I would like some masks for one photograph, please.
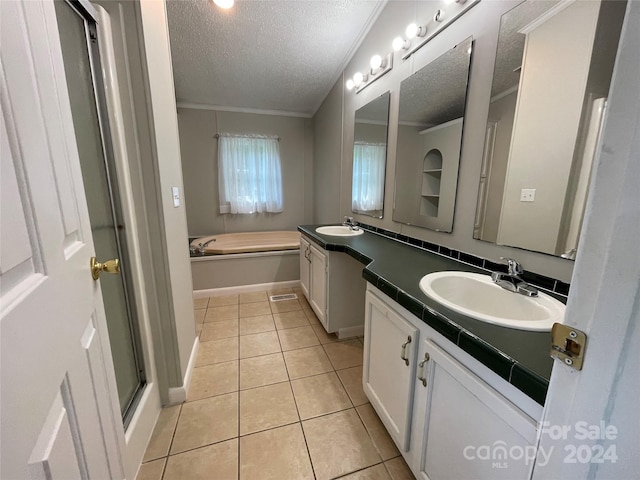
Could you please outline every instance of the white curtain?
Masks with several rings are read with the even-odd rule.
[[[218,142],[218,158],[220,213],[245,214],[264,212],[283,212],[283,202],[281,172],[281,165],[279,153],[278,139],[274,137],[220,135]]]
[[[376,144],[360,142],[355,142],[354,147],[352,194],[352,210],[357,211],[375,211],[383,209],[384,182],[385,172],[386,144]]]

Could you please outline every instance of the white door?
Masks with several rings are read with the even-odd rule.
[[[1,157],[0,296],[1,397],[1,478],[21,479],[32,478],[123,478],[122,449],[124,437],[99,284],[91,278],[89,259],[95,255],[77,151],[53,1],[37,2],[1,2],[1,44],[0,87],[2,128]]]
[[[310,268],[309,303],[326,330],[328,330],[327,313],[327,291],[328,273],[327,256],[318,249],[311,245],[309,250]]]
[[[300,282],[303,293],[308,300],[310,300],[310,291],[309,287],[310,281],[310,273],[309,242],[301,237],[300,242]]]
[[[363,368],[363,389],[398,447],[403,451],[408,451],[411,430],[414,389],[415,360],[418,342],[419,332],[412,324],[405,320],[371,292],[367,292],[365,307],[365,338]]]

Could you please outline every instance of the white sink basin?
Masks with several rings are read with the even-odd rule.
[[[508,291],[494,283],[490,276],[466,272],[447,271],[431,273],[425,276],[420,280],[420,289],[429,297],[452,310],[481,321],[514,329],[536,331],[550,331],[555,322],[563,322],[565,305],[544,293],[539,293],[537,297],[528,297],[524,295]]]
[[[331,236],[355,236],[360,235],[364,233],[363,229],[359,228],[356,230],[352,230],[347,226],[322,226],[324,227],[319,227],[314,230],[318,233]]]

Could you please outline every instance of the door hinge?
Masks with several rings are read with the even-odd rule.
[[[559,323],[554,323],[552,330],[552,342],[550,352],[551,357],[558,359],[568,366],[577,370],[581,370],[583,365],[585,346],[586,348],[587,335],[583,332],[575,328]]]

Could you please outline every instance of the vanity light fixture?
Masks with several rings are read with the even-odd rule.
[[[223,9],[230,9],[234,4],[234,0],[213,0],[213,4],[214,3],[219,7]]]
[[[403,40],[400,36],[393,40],[393,45],[394,51],[407,50],[402,56],[402,60],[406,60],[429,41],[441,32],[481,0],[444,0],[445,8],[437,9],[434,14],[426,25],[420,26],[416,23],[412,23],[407,26],[405,33],[407,40]],[[412,46],[410,40],[417,37],[423,39]]]
[[[356,72],[353,77],[353,82],[355,87],[357,88],[365,82],[367,81],[369,75],[363,74],[360,72]]]
[[[345,84],[347,90],[352,90],[355,86],[355,92],[358,93],[388,72],[392,69],[393,53],[391,52],[384,56],[376,54],[370,60],[370,68],[369,72],[364,74],[360,72],[356,72],[351,79],[347,80]]]
[[[384,59],[379,55],[377,54],[372,57],[370,61],[371,73],[373,75],[375,75],[379,69],[384,68],[386,65],[386,59]]]
[[[409,49],[411,44],[410,41],[406,40],[399,36],[394,39],[392,43],[392,47],[394,51],[407,50]]]
[[[405,31],[406,37],[410,40],[416,37],[422,37],[426,36],[427,32],[426,26],[419,26],[415,23],[410,23],[407,27]]]

